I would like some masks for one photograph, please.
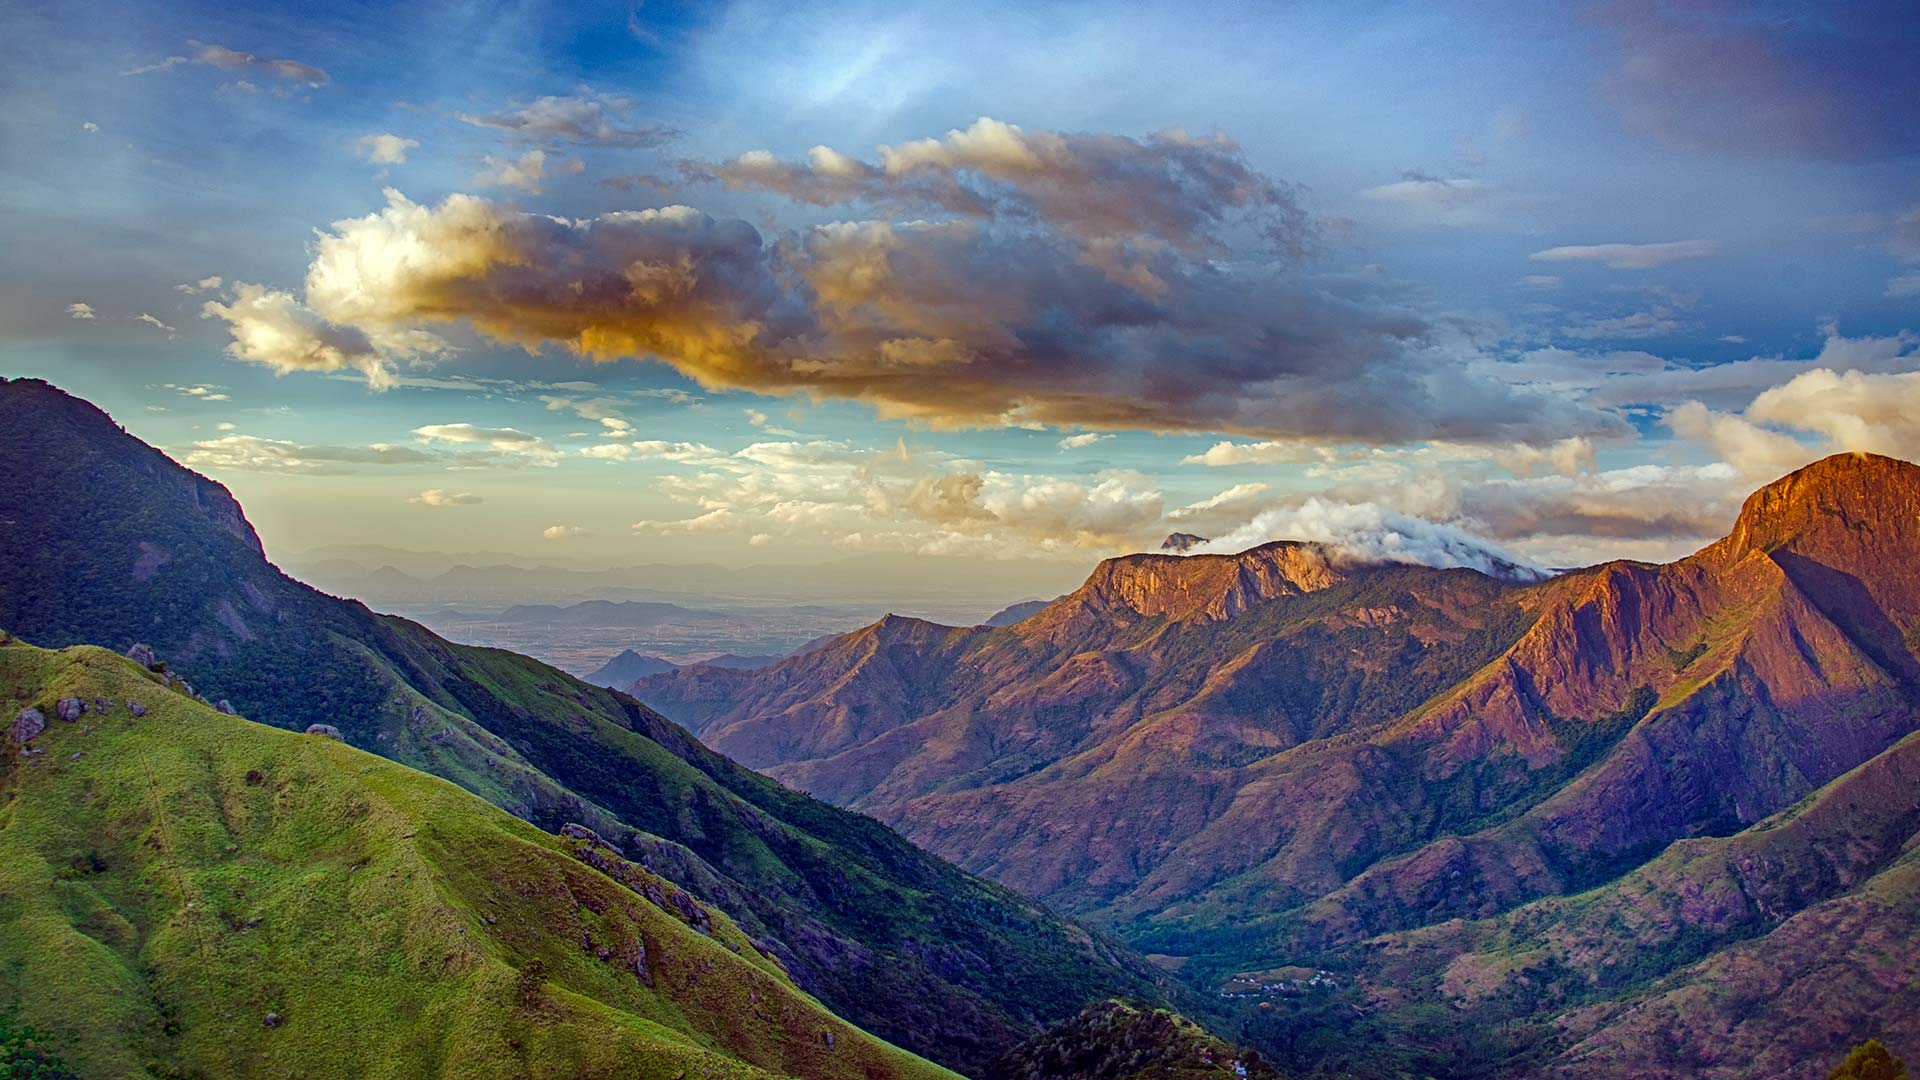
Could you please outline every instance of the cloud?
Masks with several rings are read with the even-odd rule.
[[[427,489],[408,499],[409,503],[433,507],[443,507],[478,504],[484,500],[476,494],[462,492],[450,492],[440,489]]]
[[[1771,431],[1736,414],[1715,411],[1696,401],[1685,403],[1667,412],[1665,422],[1676,435],[1705,444],[1722,460],[1728,463],[1749,480],[1765,480],[1792,470],[1814,459],[1818,455],[1813,449],[1786,435]]]
[[[218,387],[211,387],[203,384],[187,385],[170,384],[163,384],[165,389],[170,389],[187,396],[210,402],[223,402],[231,400],[230,395],[220,392]]]
[[[1087,432],[1068,436],[1059,440],[1058,445],[1062,450],[1068,450],[1084,448],[1115,437],[1111,434]]]
[[[583,527],[574,525],[552,525],[543,529],[541,534],[544,539],[551,541],[556,541],[584,536],[589,534],[589,530]]]
[[[635,532],[669,535],[718,531],[729,528],[734,524],[734,513],[725,507],[714,509],[702,514],[683,519],[671,520],[643,520],[633,523],[632,528]]]
[[[577,95],[540,97],[524,103],[515,103],[497,113],[454,113],[455,118],[467,124],[505,131],[529,141],[561,142],[641,149],[658,147],[678,136],[679,132],[662,125],[630,122],[626,119],[636,103],[626,95],[595,92],[584,86]]]
[[[1411,221],[1444,225],[1463,225],[1484,223],[1495,220],[1505,212],[1523,208],[1538,200],[1513,194],[1485,181],[1471,178],[1440,178],[1410,172],[1399,181],[1368,188],[1359,193],[1361,199],[1381,205]]]
[[[1218,442],[1204,452],[1183,457],[1180,464],[1195,464],[1216,467],[1248,465],[1302,464],[1325,459],[1326,449],[1312,441],[1301,439],[1267,440],[1252,443]]]
[[[1911,272],[1889,279],[1884,294],[1888,298],[1903,298],[1920,297],[1920,272]]]
[[[75,302],[67,305],[66,310],[70,318],[76,320],[92,320],[96,318],[96,314],[91,305],[85,302]]]
[[[156,63],[132,68],[121,73],[129,76],[164,71],[183,64],[199,64],[230,72],[254,73],[317,89],[330,83],[329,74],[318,67],[293,60],[265,57],[216,44],[188,41],[191,51],[186,55],[170,56]]]
[[[1243,527],[1182,554],[1233,553],[1274,540],[1306,540],[1326,545],[1341,557],[1363,562],[1393,562],[1438,567],[1465,567],[1493,575],[1527,580],[1544,576],[1543,572],[1489,541],[1473,536],[1464,530],[1389,510],[1373,503],[1337,503],[1311,497],[1297,506],[1264,511]]]
[[[1849,161],[1904,158],[1920,150],[1920,126],[1914,125],[1911,102],[1920,99],[1920,71],[1911,60],[1920,49],[1920,23],[1904,0],[1847,0],[1822,6],[1815,18],[1721,0],[1681,5],[1645,0],[1615,0],[1600,6],[1602,24],[1616,35],[1618,64],[1603,88],[1629,127],[1682,148],[1742,155]]]
[[[1815,367],[1761,393],[1739,414],[1714,410],[1698,402],[1687,402],[1667,412],[1666,423],[1677,435],[1703,443],[1749,479],[1769,479],[1830,452],[1866,451],[1910,459],[1920,455],[1920,372],[1875,372]],[[1789,432],[1812,437],[1811,444]]]
[[[437,460],[434,456],[412,448],[377,443],[362,447],[308,444],[244,435],[228,435],[196,442],[182,460],[194,468],[237,469],[256,471],[325,474],[353,471],[354,466],[402,466],[428,464]]]
[[[505,186],[517,188],[532,194],[540,194],[547,172],[547,155],[544,151],[536,149],[526,152],[516,159],[500,159],[489,155],[483,157],[484,170],[473,178],[474,183],[481,186]],[[556,169],[562,175],[576,174],[584,170],[584,163],[579,158],[560,162]]]
[[[1558,289],[1564,284],[1563,278],[1553,275],[1525,275],[1519,279],[1519,284],[1526,287],[1541,289]]]
[[[85,132],[91,134],[97,133],[101,130],[98,124],[91,121],[82,122],[81,129]]]
[[[824,146],[813,147],[805,164],[780,161],[767,151],[751,151],[725,163],[684,162],[688,176],[719,181],[733,189],[766,191],[820,206],[862,202],[910,212],[939,211],[967,218],[1044,221],[1075,237],[1100,243],[1145,242],[1191,251],[1220,249],[1222,230],[1238,225],[1252,229],[1273,249],[1295,256],[1313,248],[1313,230],[1291,187],[1254,170],[1237,144],[1223,135],[1193,136],[1181,131],[1165,131],[1140,139],[1112,135],[1033,131],[984,117],[963,130],[879,149],[877,164],[856,159]]]
[[[1231,530],[1249,521],[1255,514],[1271,505],[1270,485],[1260,482],[1248,482],[1234,485],[1205,499],[1177,508],[1167,514],[1167,521],[1184,529],[1210,533]]]
[[[149,313],[142,313],[135,317],[135,321],[146,323],[167,334],[169,338],[173,337],[176,329]]]
[[[1618,243],[1559,246],[1535,252],[1528,257],[1532,260],[1542,262],[1598,262],[1611,269],[1636,270],[1652,269],[1678,262],[1710,257],[1718,252],[1718,243],[1706,239],[1640,244]]]
[[[579,398],[562,395],[540,395],[540,399],[549,411],[569,411],[582,418],[600,423],[608,436],[620,436],[631,430],[633,424],[623,416],[620,410],[622,403],[619,399],[603,396],[588,398]]]
[[[556,345],[594,359],[650,358],[666,362],[707,387],[869,401],[882,415],[949,427],[1050,425],[1391,441],[1431,437],[1506,441],[1626,430],[1621,418],[1500,381],[1425,320],[1352,282],[1334,292],[1265,261],[1228,265],[1159,249],[1145,278],[1118,274],[1077,240],[1022,226],[1003,229],[972,221],[838,222],[768,244],[753,226],[679,206],[571,220],[521,213],[474,196],[457,195],[432,208],[393,193],[380,213],[337,223],[319,238],[306,280],[305,304],[333,327],[359,329],[370,338],[460,321],[489,338],[533,350]]]
[[[175,290],[184,294],[191,295],[216,291],[222,287],[224,283],[222,276],[213,275],[201,279],[195,282],[176,285]]]
[[[1673,304],[1657,304],[1647,309],[1620,316],[1592,318],[1577,322],[1560,331],[1562,337],[1577,340],[1637,340],[1667,337],[1680,332],[1690,325],[1683,316],[1681,307]]]
[[[401,165],[407,162],[409,150],[418,148],[420,144],[417,140],[389,134],[371,134],[361,136],[354,140],[357,155],[370,163],[382,165]]]
[[[263,364],[282,374],[298,371],[333,371],[349,368],[362,372],[372,388],[383,389],[393,385],[393,371],[386,356],[376,349],[370,336],[359,328],[336,326],[319,317],[288,292],[271,290],[256,284],[236,283],[231,302],[207,301],[202,307],[202,317],[226,320],[233,339],[226,351],[236,359]]]
[[[1596,470],[1596,455],[1593,441],[1585,437],[1570,437],[1556,442],[1545,448],[1516,444],[1492,451],[1492,461],[1519,476],[1530,476],[1544,469],[1567,477]]]
[[[510,427],[492,428],[461,422],[457,423],[427,425],[413,429],[413,433],[422,443],[443,442],[465,445],[482,445],[497,453],[525,459],[530,463],[548,466],[557,464],[562,455],[541,437]]]

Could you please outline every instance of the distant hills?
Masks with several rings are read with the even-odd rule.
[[[954,861],[1113,927],[1142,950],[1173,956],[1200,986],[1278,965],[1338,969],[1337,989],[1275,993],[1249,1016],[1262,1044],[1299,1071],[1352,1066],[1354,1047],[1381,1041],[1369,1074],[1499,1075],[1523,1062],[1612,1063],[1644,1076],[1741,1075],[1757,1059],[1795,1077],[1882,1028],[1920,1042],[1920,1011],[1896,1016],[1911,992],[1874,972],[1920,965],[1920,939],[1906,933],[1917,815],[1897,800],[1870,808],[1843,792],[1902,766],[1920,710],[1920,466],[1873,455],[1836,455],[1755,492],[1727,538],[1669,566],[1615,561],[1528,585],[1467,570],[1353,563],[1316,544],[1278,542],[1233,555],[1133,555],[1102,562],[1081,588],[1010,627],[950,627],[893,617],[756,672],[663,673],[641,681],[635,694],[693,727],[709,745],[823,798],[873,814]],[[1791,824],[1832,799],[1827,818],[1852,835],[1842,870],[1820,843],[1787,843]],[[1503,1034],[1465,1042],[1476,1016]],[[1744,996],[1724,1001],[1708,988],[1731,981]],[[1857,957],[1822,970],[1820,957]]]
[[[676,604],[645,601],[613,601],[593,600],[567,605],[532,604],[510,606],[497,617],[502,621],[577,626],[628,628],[651,628],[670,623],[725,621],[729,616],[722,613],[689,609]]]
[[[585,682],[611,688],[625,689],[640,679],[652,675],[677,670],[688,665],[677,664],[656,656],[643,655],[629,648],[609,659],[603,666],[583,678]],[[734,654],[721,654],[697,662],[722,668],[749,669],[762,667],[781,659],[776,656],[745,656]]]
[[[709,751],[683,729],[632,699],[514,653],[455,644],[412,622],[316,592],[267,563],[258,538],[228,491],[129,435],[98,409],[37,380],[0,381],[0,626],[40,646],[148,644],[208,700],[226,700],[245,717],[298,732],[316,723],[336,727],[350,744],[450,781],[551,833],[576,823],[602,836],[616,852],[723,911],[835,1014],[880,1037],[970,1074],[1047,1022],[1071,1016],[1089,1001],[1115,994],[1164,1001],[1185,992],[1134,954],[999,885],[967,875],[873,822],[792,792]],[[239,824],[221,820],[252,803],[197,805],[192,835]],[[340,846],[326,848],[353,866],[353,845],[344,833]],[[407,963],[438,964],[438,954],[401,951]],[[85,908],[95,901],[68,889],[61,894]],[[289,852],[287,866],[296,869],[307,855]],[[343,1012],[330,1022],[351,1031]]]

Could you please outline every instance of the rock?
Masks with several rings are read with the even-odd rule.
[[[44,714],[35,708],[29,707],[20,710],[12,724],[11,732],[13,740],[17,743],[25,744],[37,736],[45,729],[46,721]]]
[[[157,660],[150,645],[142,643],[136,643],[125,652],[126,657],[147,668],[151,669]]]
[[[236,715],[235,710],[227,699],[222,699],[218,700],[213,707],[219,712],[228,715]]]
[[[56,713],[63,722],[72,723],[77,721],[87,710],[87,703],[82,699],[75,697],[66,697],[58,700],[56,704]]]
[[[94,705],[96,712],[103,716],[111,715],[111,711],[113,707],[112,700],[104,697],[99,697],[95,699]]]
[[[306,734],[316,734],[344,742],[344,737],[337,727],[329,724],[318,723],[310,725],[305,731]]]
[[[127,705],[130,715],[135,718],[143,717],[146,713],[146,708],[143,703],[136,700],[129,699]]]
[[[611,850],[611,846],[605,840],[592,830],[580,824],[569,822],[563,824],[556,834],[562,837],[577,839]]]
[[[831,1049],[835,1046],[835,1034],[831,1031],[826,1031],[822,1033],[822,1041],[824,1046]]]
[[[74,752],[68,759],[70,763],[79,762],[84,756],[82,752]]]
[[[264,1025],[268,1028],[276,1028],[281,1023],[283,1018],[277,1012],[268,1012],[264,1019]]]

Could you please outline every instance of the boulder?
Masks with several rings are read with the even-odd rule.
[[[236,715],[235,710],[228,700],[223,698],[215,703],[214,708],[219,712],[228,715]]]
[[[143,717],[148,711],[142,702],[136,700],[128,699],[127,705],[130,715],[135,718]]]
[[[111,711],[113,707],[112,700],[104,697],[97,697],[94,702],[95,711],[103,716],[111,715]]]
[[[16,743],[25,744],[37,736],[45,729],[46,721],[44,714],[35,708],[27,707],[19,711],[11,727],[12,738]]]
[[[87,710],[87,703],[82,699],[75,697],[66,697],[58,700],[56,704],[56,713],[63,722],[72,723],[77,721]]]
[[[277,1012],[268,1012],[264,1019],[264,1025],[268,1028],[276,1028],[282,1021],[282,1017]]]
[[[128,658],[145,667],[150,668],[155,664],[156,660],[152,647],[143,643],[137,643],[130,647],[125,654]]]
[[[344,737],[337,727],[329,724],[315,723],[305,729],[305,734],[315,734],[345,742]]]

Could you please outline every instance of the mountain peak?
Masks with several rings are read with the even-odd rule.
[[[1296,541],[1274,541],[1234,554],[1175,555],[1154,553],[1133,554],[1102,560],[1079,590],[1049,609],[1059,614],[1037,619],[1051,627],[1084,611],[1214,621],[1229,619],[1259,600],[1316,591],[1329,586],[1341,578],[1319,544]]]
[[[1160,546],[1160,551],[1167,552],[1182,553],[1209,542],[1208,538],[1191,533],[1183,532],[1173,532],[1167,536]]]
[[[1756,550],[1769,551],[1787,545],[1828,550],[1845,537],[1844,547],[1858,548],[1871,536],[1877,549],[1912,551],[1920,536],[1920,465],[1867,452],[1849,452],[1822,458],[1755,491],[1745,502],[1725,545],[1734,559]]]

